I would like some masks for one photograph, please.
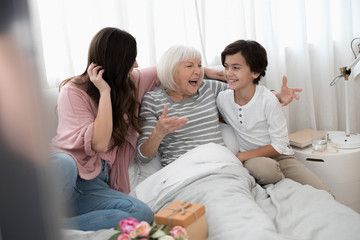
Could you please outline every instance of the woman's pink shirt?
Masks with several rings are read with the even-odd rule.
[[[128,132],[128,136],[121,148],[115,147],[112,151],[104,153],[98,153],[94,151],[91,146],[91,142],[93,131],[93,124],[97,114],[97,104],[89,97],[84,88],[86,84],[74,84],[74,82],[83,83],[85,80],[80,77],[75,77],[71,82],[62,87],[58,99],[58,122],[57,135],[51,140],[51,153],[62,152],[69,154],[75,159],[78,169],[81,178],[88,180],[95,178],[101,172],[101,159],[106,160],[110,167],[110,185],[112,188],[125,193],[129,193],[130,187],[128,168],[135,157],[136,151],[136,146],[138,134],[133,128],[129,128]],[[141,103],[144,94],[160,84],[155,67],[150,67],[141,69],[134,69],[131,75],[136,87],[137,100]],[[140,109],[136,109],[137,115]]]

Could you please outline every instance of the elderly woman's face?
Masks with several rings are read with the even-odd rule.
[[[183,96],[185,98],[189,97],[197,93],[197,91],[202,81],[203,75],[203,68],[201,64],[201,60],[195,59],[190,59],[179,63],[176,71],[174,75],[174,79],[176,86],[176,93]]]

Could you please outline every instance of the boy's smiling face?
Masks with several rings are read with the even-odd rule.
[[[227,81],[230,89],[234,90],[236,89],[240,89],[248,87],[249,85],[253,85],[253,80],[259,76],[261,74],[252,72],[245,59],[239,51],[238,53],[237,53],[233,55],[226,55],[224,64],[225,70],[224,70]]]

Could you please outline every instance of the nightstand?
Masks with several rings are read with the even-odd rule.
[[[327,185],[335,196],[336,200],[360,213],[360,148],[352,149],[338,149],[338,152],[334,153],[325,152],[321,153],[313,153],[312,146],[303,149],[294,147],[293,148],[296,158],[303,163]],[[329,137],[330,138],[342,133],[337,131],[328,131]]]

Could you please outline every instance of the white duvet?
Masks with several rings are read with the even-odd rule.
[[[172,202],[184,200],[205,205],[209,231],[209,240],[222,239],[327,239],[360,239],[360,215],[351,209],[335,201],[331,195],[324,191],[315,189],[308,185],[303,186],[289,179],[285,179],[274,185],[268,185],[264,188],[255,183],[254,179],[231,152],[227,148],[214,144],[206,144],[190,151],[171,164],[152,175],[139,184],[132,193],[137,197],[145,202],[156,212]]]
[[[343,240],[360,239],[360,215],[351,209],[335,201],[329,193],[299,184],[289,179],[285,179],[274,185],[268,185],[263,188],[255,183],[254,179],[242,165],[229,149],[215,144],[206,144],[190,151],[172,163],[153,174],[140,183],[130,194],[145,202],[156,212],[174,201],[186,201],[205,205],[209,234],[208,240],[225,239],[257,239],[261,240],[280,239]],[[113,234],[112,229],[93,232],[65,231],[67,239],[106,239]]]

